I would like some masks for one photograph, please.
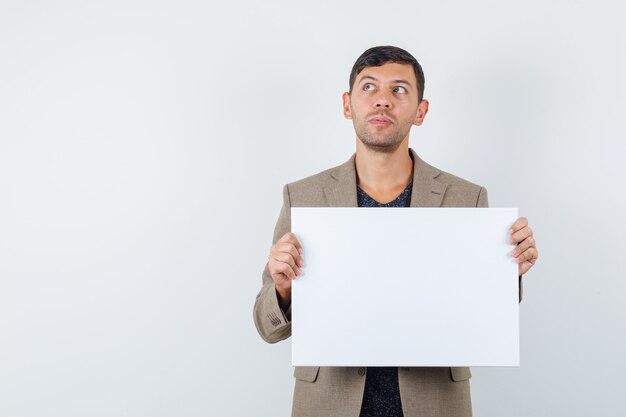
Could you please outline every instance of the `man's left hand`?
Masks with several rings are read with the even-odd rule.
[[[518,264],[518,275],[523,275],[534,265],[538,257],[538,252],[536,248],[536,243],[531,229],[528,225],[528,220],[524,217],[520,217],[514,222],[509,231],[510,238],[510,242],[517,245],[515,249],[510,252],[510,254]]]

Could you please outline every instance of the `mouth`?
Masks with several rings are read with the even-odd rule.
[[[375,125],[379,125],[383,126],[392,124],[392,121],[388,118],[380,116],[376,116],[369,119],[369,122]]]

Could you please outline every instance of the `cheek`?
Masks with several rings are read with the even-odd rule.
[[[418,108],[407,103],[407,105],[402,107],[402,114],[404,115],[404,119],[408,121],[412,121],[417,117],[418,113]]]
[[[358,122],[362,123],[365,117],[364,116],[365,112],[364,112],[357,106],[358,107],[353,106],[352,108],[351,106],[351,114],[353,119],[357,122]]]

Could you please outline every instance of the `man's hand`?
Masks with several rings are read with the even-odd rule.
[[[510,254],[518,264],[518,275],[523,275],[534,265],[538,257],[538,253],[532,231],[528,224],[528,220],[524,217],[520,217],[514,222],[509,231],[510,239],[511,243],[518,245]]]
[[[303,250],[301,245],[296,237],[293,233],[288,232],[278,240],[276,244],[271,247],[268,259],[268,267],[273,280],[274,280],[276,289],[281,307],[285,311],[291,303],[291,281],[302,273],[301,269],[304,265],[302,256]]]

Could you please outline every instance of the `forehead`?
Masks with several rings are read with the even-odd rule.
[[[404,64],[389,62],[391,63],[386,63],[380,66],[372,67],[366,67],[358,74],[356,79],[357,83],[367,76],[376,78],[382,82],[388,82],[396,80],[404,80],[415,86],[417,82],[415,73],[412,65],[408,64]]]

